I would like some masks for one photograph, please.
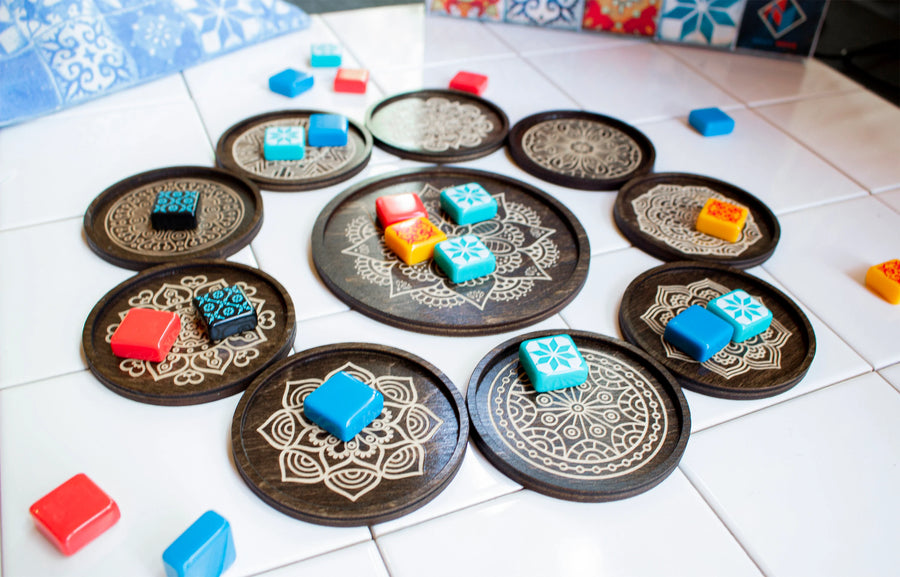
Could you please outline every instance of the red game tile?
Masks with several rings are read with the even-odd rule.
[[[375,203],[377,217],[379,222],[384,229],[395,223],[415,218],[428,218],[427,210],[418,195],[414,193],[402,193],[400,194],[388,195],[377,198]]]
[[[369,76],[368,70],[362,69],[355,69],[339,68],[334,81],[334,92],[357,93],[365,93]]]
[[[120,357],[157,362],[164,360],[179,335],[181,323],[179,317],[176,313],[142,308],[131,308],[114,333],[110,342],[113,354]]]
[[[461,71],[451,80],[449,88],[459,90],[471,93],[479,96],[483,94],[487,87],[488,80],[487,76],[469,72]]]

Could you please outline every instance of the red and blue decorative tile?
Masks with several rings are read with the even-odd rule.
[[[810,54],[824,15],[826,3],[819,0],[748,0],[737,41],[738,48],[805,55]]]
[[[588,30],[647,36],[652,37],[656,35],[659,10],[664,0],[587,0],[585,7],[582,28]]]
[[[503,17],[505,4],[504,0],[431,0],[430,5],[429,12],[443,13],[447,15],[480,20],[497,21],[502,21]]]

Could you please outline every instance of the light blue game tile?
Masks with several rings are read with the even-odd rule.
[[[734,333],[731,340],[735,342],[742,342],[766,331],[771,324],[773,317],[772,313],[759,301],[743,290],[738,289],[710,301],[707,305],[707,309],[726,321],[733,327]]]
[[[342,50],[339,45],[328,43],[311,44],[310,55],[310,65],[313,67],[340,67],[342,62]]]
[[[313,114],[309,116],[308,137],[308,145],[317,147],[326,146],[346,146],[348,138],[348,132],[349,124],[346,116],[331,114]]]
[[[492,219],[496,216],[498,208],[497,201],[479,184],[474,182],[448,188],[442,191],[440,199],[442,208],[451,218],[454,222],[460,225],[472,224]]]
[[[384,400],[382,393],[344,372],[338,372],[306,397],[303,406],[304,415],[310,420],[344,442],[350,441],[368,425],[378,417],[382,411]]]
[[[207,511],[198,519],[167,548],[162,556],[167,577],[218,577],[234,563],[236,557],[235,547],[230,526],[227,520],[214,511]]]
[[[434,260],[443,272],[450,278],[453,283],[461,283],[493,273],[496,267],[496,258],[490,249],[484,245],[476,235],[466,235],[444,241],[435,246],[434,253]]]
[[[523,341],[519,348],[519,360],[537,392],[546,392],[583,384],[588,376],[588,369],[585,361],[571,337],[565,334],[561,334]]]
[[[703,307],[698,305],[692,305],[671,319],[665,328],[664,339],[699,362],[705,362],[728,345],[731,340],[734,331],[731,325]]]
[[[294,97],[312,88],[314,84],[314,77],[307,73],[288,68],[274,75],[269,78],[269,86],[270,90],[288,97]]]
[[[294,161],[303,159],[304,155],[304,132],[303,127],[297,126],[280,126],[276,127],[267,127],[265,132],[264,143],[264,156],[267,161]]]

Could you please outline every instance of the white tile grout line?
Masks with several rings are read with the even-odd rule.
[[[202,126],[213,155],[213,165],[215,166],[217,162],[216,157],[216,145],[212,140],[208,127],[200,110],[197,102],[194,97],[193,93],[183,71],[178,72],[191,99],[191,102],[201,125]]]
[[[66,216],[50,220],[16,226],[0,229],[0,234],[10,232],[14,232],[46,225],[56,224],[72,220],[84,220],[84,214],[71,216]]]
[[[338,553],[359,545],[364,544],[369,542],[369,540],[360,540],[334,549],[330,549],[316,554],[281,565],[267,569],[257,573],[251,573],[244,576],[245,577],[264,577],[269,574],[276,571],[329,555],[333,553]]]
[[[393,577],[393,572],[388,562],[385,554],[373,531],[372,526],[369,526],[369,531],[385,570],[389,577]]]

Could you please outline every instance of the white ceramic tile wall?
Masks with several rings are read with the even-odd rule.
[[[422,6],[403,6],[314,16],[310,29],[261,44],[150,84],[0,132],[0,568],[4,577],[160,575],[162,549],[204,510],[215,507],[232,522],[239,556],[228,577],[325,574],[405,577],[415,575],[766,575],[891,574],[900,560],[888,539],[899,534],[900,502],[896,497],[900,402],[900,311],[866,289],[862,280],[869,265],[900,256],[899,110],[816,62],[777,60],[660,45],[627,38],[424,16]],[[86,369],[80,348],[82,324],[97,300],[133,272],[108,265],[89,250],[81,232],[83,210],[98,193],[121,178],[164,165],[211,164],[216,140],[233,123],[264,111],[322,107],[363,121],[367,109],[386,94],[444,85],[460,69],[489,75],[488,97],[506,110],[513,122],[530,113],[557,108],[585,108],[637,123],[657,146],[656,170],[698,172],[733,182],[760,197],[779,215],[783,238],[772,260],[750,272],[780,287],[802,306],[816,330],[819,352],[804,382],[778,397],[752,402],[725,401],[687,392],[694,433],[679,469],[649,493],[611,504],[576,504],[539,496],[505,477],[470,445],[458,475],[434,501],[402,518],[368,528],[332,529],[296,521],[263,504],[241,481],[229,456],[228,428],[238,397],[187,408],[150,407],[108,392]],[[263,192],[266,216],[259,236],[231,260],[258,266],[285,284],[298,309],[297,350],[341,341],[375,341],[405,348],[437,365],[465,392],[474,364],[508,335],[451,339],[407,333],[352,311],[324,287],[312,268],[309,237],[317,215],[333,195],[364,179],[420,165],[376,149],[368,167],[352,180],[327,189],[300,193]],[[592,257],[588,279],[577,299],[535,328],[572,328],[619,336],[616,311],[624,289],[636,275],[660,262],[631,246],[615,227],[611,211],[616,194],[578,191],[543,182],[515,167],[504,150],[462,165],[509,175],[551,193],[577,215],[589,236]],[[26,508],[51,488],[82,470],[116,498],[124,514],[118,525],[72,558],[61,557],[34,529]],[[331,89],[334,70],[315,70],[314,90],[291,100],[267,91],[267,77],[289,66],[307,71],[309,43],[332,40],[344,45],[346,64],[372,69],[367,95],[338,95]],[[685,124],[690,109],[717,105],[727,108],[738,124],[730,136],[703,139]]]

